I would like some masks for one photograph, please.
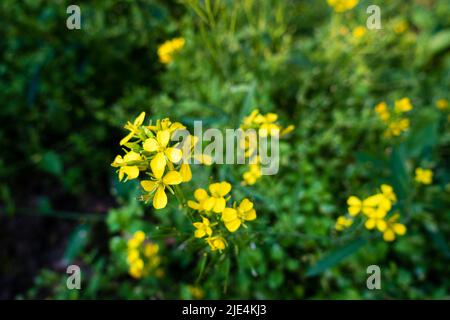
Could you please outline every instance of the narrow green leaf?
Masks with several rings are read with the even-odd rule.
[[[367,243],[367,240],[363,238],[359,238],[333,251],[328,255],[318,262],[313,266],[307,270],[306,275],[308,277],[317,275],[334,266],[349,256],[355,253],[363,246]]]

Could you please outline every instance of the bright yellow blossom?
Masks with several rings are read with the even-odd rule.
[[[257,180],[261,177],[262,173],[261,172],[261,168],[259,163],[255,163],[257,164],[250,164],[249,166],[249,170],[245,172],[244,171],[243,177],[245,184],[250,185],[251,185],[255,184]]]
[[[194,222],[193,225],[196,229],[194,234],[196,238],[201,238],[207,235],[208,236],[210,237],[212,234],[212,228],[211,228],[209,219],[203,217],[202,222]]]
[[[209,196],[206,190],[199,188],[200,189],[196,189],[194,193],[194,197],[197,201],[197,202],[190,200],[188,202],[188,206],[193,209],[199,211],[199,212],[206,211],[205,207],[204,206],[205,201],[209,199]]]
[[[337,231],[341,231],[345,229],[350,227],[353,223],[353,220],[345,217],[346,216],[339,216],[337,219],[335,226],[335,228]]]
[[[393,202],[396,202],[397,200],[396,195],[392,186],[386,184],[382,184],[381,187],[382,194],[388,199]]]
[[[369,215],[368,218],[365,223],[365,227],[370,230],[374,229],[375,227],[381,232],[385,231],[387,226],[385,221],[384,219],[385,215],[386,217],[387,211],[379,209]]]
[[[227,182],[220,182],[218,183],[214,183],[209,186],[209,190],[211,194],[208,198],[204,201],[203,206],[206,211],[212,211],[216,213],[221,213],[225,209],[226,205],[226,201],[225,197],[231,190],[231,185]]]
[[[356,38],[360,38],[363,37],[366,33],[366,28],[363,26],[359,26],[357,27],[352,31],[352,35]]]
[[[390,119],[390,113],[387,104],[384,102],[380,102],[375,106],[375,110],[376,112],[383,121],[386,122]]]
[[[133,151],[129,151],[123,158],[119,154],[115,159],[111,166],[115,167],[119,167],[118,173],[119,181],[122,181],[124,175],[127,175],[127,180],[131,180],[137,178],[139,175],[139,167],[134,164],[129,164],[137,161],[141,161],[142,159],[139,153]]]
[[[405,118],[397,121],[392,122],[388,127],[385,132],[385,136],[387,137],[398,136],[403,132],[407,131],[410,127],[410,123],[409,119]]]
[[[170,185],[179,185],[182,181],[182,177],[180,173],[176,171],[169,171],[163,176],[163,172],[157,171],[158,172],[153,172],[155,180],[147,180],[141,181],[141,185],[145,191],[152,193],[155,192],[153,199],[153,207],[156,209],[161,209],[166,207],[167,203],[167,196],[165,192],[166,187],[170,189]]]
[[[400,223],[397,223],[399,216],[397,213],[390,218],[388,220],[386,223],[386,227],[384,231],[383,232],[383,239],[388,242],[394,241],[396,237],[396,235],[400,235],[400,236],[405,234],[407,230],[406,226]]]
[[[416,168],[415,173],[415,178],[416,182],[428,185],[432,183],[433,174],[432,170],[420,168]]]
[[[180,149],[172,147],[168,147],[171,135],[170,131],[166,129],[157,132],[156,138],[150,138],[146,139],[143,145],[144,150],[148,152],[156,152],[156,154],[150,162],[150,166],[153,172],[157,176],[161,176],[165,169],[167,162],[167,160],[173,163],[178,163],[182,158],[182,152]]]
[[[139,128],[142,124],[144,122],[145,116],[145,112],[141,112],[141,113],[132,123],[128,121],[126,125],[125,124],[125,129],[129,130],[130,131],[129,134],[120,141],[120,145],[124,145],[125,144],[138,132]]]
[[[328,5],[332,7],[333,7],[334,11],[339,13],[344,12],[353,8],[357,5],[359,0],[327,0]]]
[[[222,213],[222,219],[224,222],[226,228],[231,232],[235,232],[240,226],[240,225],[246,221],[251,221],[256,219],[256,212],[253,207],[253,203],[246,198],[245,197],[237,208],[225,208]]]
[[[150,258],[154,256],[158,253],[159,249],[159,247],[157,244],[153,243],[147,243],[144,247],[144,256],[148,258]]]
[[[158,53],[159,59],[161,63],[167,64],[173,61],[173,59],[174,53],[179,51],[183,48],[185,44],[185,40],[182,38],[175,38],[165,42],[161,45],[160,45],[158,49]]]
[[[402,113],[410,111],[414,108],[413,107],[410,101],[410,99],[405,97],[405,98],[400,99],[395,101],[395,111],[399,113]]]
[[[227,244],[224,238],[220,236],[213,236],[215,237],[210,237],[206,238],[206,241],[209,245],[212,251],[216,251],[217,250],[221,251],[224,250]]]
[[[368,216],[375,212],[379,207],[383,208],[384,210],[389,211],[391,205],[390,201],[381,194],[377,194],[369,197],[361,201],[357,196],[350,196],[347,201],[348,207],[348,211],[351,216],[356,216],[361,212]]]
[[[440,99],[436,101],[436,107],[441,110],[445,110],[448,109],[449,105],[449,102],[445,99]]]

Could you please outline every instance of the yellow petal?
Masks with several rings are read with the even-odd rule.
[[[187,182],[191,180],[192,178],[192,173],[189,164],[181,164],[180,171],[180,173],[183,179],[183,182]]]
[[[144,190],[148,192],[153,192],[157,184],[155,181],[146,180],[142,180],[144,181],[141,181],[141,185]]]
[[[209,191],[214,195],[218,195],[220,187],[220,183],[211,183],[209,187]]]
[[[376,224],[376,220],[374,219],[369,219],[365,222],[365,226],[368,230],[372,230],[375,226]]]
[[[246,212],[243,217],[244,220],[249,221],[255,220],[257,216],[256,217],[256,212],[253,208],[252,210]]]
[[[226,222],[231,221],[237,219],[237,212],[235,209],[231,208],[225,208],[222,213],[222,220]]]
[[[225,208],[226,206],[226,202],[224,198],[216,198],[215,204],[213,210],[213,212],[217,213],[221,213]]]
[[[393,227],[394,232],[399,235],[403,235],[405,234],[407,230],[405,225],[399,223],[395,223],[392,227]]]
[[[163,175],[166,164],[166,160],[164,155],[161,151],[160,153],[157,153],[153,159],[151,161],[150,165],[153,173],[156,179],[160,179],[162,176]]]
[[[153,199],[153,205],[155,209],[161,209],[166,207],[167,203],[167,197],[165,193],[164,188],[163,186],[159,186],[157,190]]]
[[[183,179],[180,173],[176,171],[170,171],[164,176],[163,181],[163,183],[166,185],[176,185],[181,183]]]
[[[201,188],[199,188],[195,190],[194,195],[195,199],[199,201],[202,201],[208,198],[208,195],[206,190]]]
[[[395,234],[392,229],[386,229],[383,234],[383,239],[386,241],[390,242],[395,240]]]
[[[189,207],[195,210],[199,210],[200,208],[200,204],[191,200],[190,199],[187,203]]]
[[[197,238],[201,238],[205,236],[206,234],[205,230],[201,229],[197,229],[196,231],[195,229],[194,236]]]
[[[360,199],[355,196],[350,196],[347,201],[348,206],[359,207],[361,207],[362,203]]]
[[[220,196],[224,196],[230,192],[232,187],[231,188],[231,184],[227,182],[221,182],[219,186],[219,190],[218,191]]]
[[[379,219],[381,220],[377,220],[376,226],[377,228],[380,232],[384,232],[385,231],[387,227],[387,223],[383,220]]]
[[[130,180],[137,178],[139,175],[139,170],[137,166],[126,166],[121,168],[126,175],[127,173],[127,179]]]
[[[140,154],[133,151],[129,151],[124,157],[123,160],[126,162],[137,161],[141,160],[141,158]]]
[[[140,126],[144,122],[145,116],[145,112],[141,112],[141,114],[135,119],[134,124],[136,126]]]
[[[123,167],[119,169],[118,175],[119,181],[123,181],[122,180],[124,176],[124,167]]]
[[[253,203],[249,200],[246,198],[244,198],[241,203],[240,202],[239,208],[242,212],[246,212],[251,210],[253,207]]]
[[[157,135],[157,139],[159,143],[162,147],[166,147],[168,145],[170,138],[170,131],[168,130],[160,130],[162,131],[158,131]]]
[[[129,134],[122,139],[121,138],[120,145],[124,145],[125,144],[134,136],[134,132],[130,132]]]
[[[111,165],[111,166],[116,167],[120,165],[123,161],[122,156],[118,155],[117,155],[114,160],[114,161]]]
[[[150,152],[154,152],[158,150],[159,146],[159,145],[156,139],[152,138],[147,138],[149,139],[146,139],[143,145],[144,150]]]
[[[211,211],[215,205],[216,203],[216,198],[212,197],[207,198],[209,199],[204,200],[203,204],[202,202],[203,208],[207,211]]]
[[[182,158],[182,152],[180,149],[176,148],[168,148],[165,150],[165,154],[170,161],[174,163],[178,163]]]
[[[241,221],[238,219],[237,219],[227,222],[224,223],[226,228],[231,232],[235,232],[240,226],[241,225]]]

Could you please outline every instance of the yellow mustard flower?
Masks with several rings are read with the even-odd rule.
[[[182,147],[182,163],[180,167],[180,173],[183,178],[183,182],[189,182],[192,178],[192,174],[189,163],[190,159],[195,159],[199,163],[206,165],[211,165],[213,161],[209,155],[201,154],[194,154],[193,152],[195,147],[199,141],[198,137],[191,135],[189,135]]]
[[[197,286],[188,285],[188,289],[190,293],[194,299],[203,299],[204,295],[204,290]]]
[[[356,216],[361,212],[368,216],[375,212],[379,206],[380,207],[388,211],[390,208],[391,204],[389,200],[381,194],[376,194],[369,197],[361,201],[357,196],[350,196],[347,201],[348,207],[348,211],[351,216]]]
[[[406,226],[400,223],[397,223],[398,217],[399,219],[399,214],[395,214],[391,218],[390,217],[386,223],[386,227],[384,231],[383,232],[383,239],[388,242],[394,241],[396,237],[396,235],[400,235],[401,236],[405,234],[407,230]]]
[[[225,209],[226,205],[226,201],[225,196],[230,192],[232,187],[230,183],[223,181],[225,182],[214,183],[209,186],[209,190],[211,195],[204,201],[203,206],[206,211],[212,211],[216,213],[221,213]]]
[[[390,113],[387,104],[384,102],[380,102],[375,106],[375,110],[378,115],[382,121],[387,122],[390,118]]]
[[[397,121],[392,122],[388,127],[385,132],[385,136],[388,137],[399,136],[403,132],[407,131],[410,127],[410,123],[409,119],[405,118]]]
[[[164,130],[168,130],[171,134],[176,131],[179,130],[183,130],[187,128],[184,125],[179,122],[173,122],[168,118],[163,118],[165,119],[157,120],[156,123],[157,124],[146,126],[146,128],[151,130],[156,133],[156,132]]]
[[[259,135],[263,137],[267,137],[268,135],[273,136],[279,135],[280,131],[280,126],[274,123],[278,120],[278,115],[274,113],[268,113],[267,115],[263,116],[260,117],[261,121],[259,121],[257,117],[256,122],[257,124],[258,122],[260,126],[259,129]]]
[[[449,105],[449,102],[445,99],[440,99],[436,101],[436,107],[441,110],[445,110],[448,109]]]
[[[333,7],[334,11],[339,13],[347,11],[352,9],[358,4],[359,0],[327,0],[328,5],[332,7]]]
[[[393,203],[397,201],[397,199],[396,195],[392,186],[386,184],[382,184],[381,187],[381,191],[383,195]]]
[[[163,177],[163,172],[159,171],[153,172],[155,180],[147,180],[141,181],[141,185],[145,191],[151,193],[155,192],[153,199],[153,207],[156,209],[161,209],[166,207],[167,203],[167,196],[164,189],[168,188],[171,190],[170,185],[177,185],[182,182],[182,178],[180,173],[176,171],[168,171]]]
[[[207,235],[208,236],[210,237],[212,234],[212,230],[210,222],[208,218],[203,217],[202,222],[194,222],[193,225],[196,229],[194,235],[197,238],[201,238]]]
[[[251,185],[255,184],[258,179],[262,176],[260,164],[256,163],[258,164],[250,164],[249,166],[249,170],[247,171],[243,174],[244,184]]]
[[[337,231],[341,231],[345,229],[350,227],[353,223],[353,220],[344,216],[339,216],[336,221],[335,228]]]
[[[251,201],[246,198],[244,198],[237,208],[225,208],[222,213],[222,219],[224,222],[225,226],[230,232],[234,232],[246,221],[251,221],[256,219],[256,212]]]
[[[224,250],[227,244],[224,238],[220,236],[213,236],[215,237],[210,237],[206,238],[206,241],[210,247],[212,251],[216,251],[217,250],[221,251]]]
[[[128,249],[127,260],[128,264],[130,264],[130,265],[135,261],[139,259],[139,251],[136,249],[130,249],[129,251]]]
[[[365,227],[369,230],[371,230],[375,228],[375,227],[380,231],[382,232],[386,230],[387,225],[385,220],[384,219],[387,213],[387,211],[380,209],[373,211],[369,216],[368,214],[368,218],[365,223]]]
[[[144,272],[144,263],[142,259],[137,259],[131,263],[129,271],[130,275],[135,278],[138,279],[142,277]]]
[[[432,183],[433,174],[432,170],[428,169],[418,168],[416,168],[415,173],[415,178],[416,182],[428,185]]]
[[[139,175],[139,168],[137,165],[131,164],[142,160],[140,154],[133,151],[129,151],[123,158],[119,154],[115,159],[111,166],[115,167],[119,167],[118,173],[119,181],[123,181],[122,180],[125,174],[128,180],[136,179]]]
[[[353,28],[352,34],[355,38],[359,38],[363,37],[366,33],[366,28],[363,26],[359,26],[354,29]]]
[[[410,99],[405,97],[405,98],[400,99],[395,101],[395,111],[399,113],[402,113],[410,111],[414,108],[413,107],[410,101]]]
[[[167,162],[167,160],[173,163],[178,163],[182,158],[182,152],[180,149],[173,147],[168,147],[171,135],[170,130],[162,130],[157,132],[156,138],[149,138],[144,141],[143,146],[144,150],[148,152],[157,152],[149,164],[153,172],[157,176],[161,176],[165,169]]]
[[[159,59],[161,63],[167,64],[173,61],[173,59],[174,53],[179,51],[183,48],[185,44],[185,40],[182,38],[175,38],[165,42],[161,45],[160,45],[158,49],[158,53]]]
[[[120,145],[124,145],[125,144],[138,132],[139,128],[143,123],[145,118],[145,112],[141,112],[141,113],[132,123],[128,121],[124,128],[130,131],[128,135],[123,138],[120,142]]]
[[[157,244],[153,243],[147,243],[144,247],[144,256],[148,258],[154,257],[157,254],[159,250],[159,246]]]
[[[196,189],[194,193],[194,197],[197,201],[197,202],[190,200],[188,202],[188,206],[191,208],[200,212],[205,211],[210,211],[212,207],[207,208],[210,210],[206,210],[205,205],[204,207],[205,201],[209,199],[209,196],[206,190],[199,188],[200,189]]]

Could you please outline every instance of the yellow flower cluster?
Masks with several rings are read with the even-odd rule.
[[[282,137],[293,131],[295,127],[290,125],[284,129],[277,121],[278,119],[278,115],[274,113],[261,114],[258,109],[254,109],[249,116],[244,117],[243,121],[240,127],[244,131],[248,129],[253,129],[258,133],[254,134],[249,133],[244,136],[239,146],[245,150],[245,156],[251,160],[249,166],[248,171],[244,172],[243,176],[244,184],[251,185],[255,184],[257,180],[261,177],[261,165],[260,158],[257,154],[258,146],[258,135],[262,137],[275,136]]]
[[[175,38],[165,42],[158,47],[158,54],[160,62],[164,64],[167,64],[173,61],[174,54],[179,51],[184,47],[185,43],[185,42],[184,38]]]
[[[409,98],[403,98],[396,101],[393,113],[385,102],[380,103],[375,106],[375,111],[378,115],[381,120],[387,125],[384,135],[388,138],[401,135],[401,134],[409,129],[410,123],[409,118],[405,117],[404,113],[411,111],[413,108]]]
[[[419,167],[415,169],[415,181],[422,184],[426,184],[427,185],[432,183],[433,174],[432,170],[428,169],[424,169]]]
[[[145,233],[139,230],[134,233],[127,243],[127,262],[129,266],[129,274],[134,278],[138,279],[153,273],[158,277],[162,277],[163,273],[162,268],[159,268],[161,260],[158,254],[159,248],[157,244],[145,241]]]
[[[363,26],[359,26],[354,29],[353,29],[352,33],[353,37],[358,38],[358,39],[363,37],[366,33],[366,28]]]
[[[256,212],[251,201],[245,197],[238,206],[235,201],[232,207],[227,207],[227,203],[232,197],[228,195],[232,187],[230,183],[223,181],[224,182],[213,183],[209,185],[208,191],[201,188],[197,189],[194,193],[194,197],[196,201],[192,200],[188,201],[188,206],[199,213],[202,221],[192,223],[195,228],[194,236],[197,238],[205,238],[212,251],[221,251],[228,245],[224,237],[225,233],[224,230],[218,229],[223,225],[228,232],[235,233],[241,225],[245,226],[245,221],[252,221],[256,219]],[[213,228],[217,229],[214,232]]]
[[[399,216],[397,213],[388,218],[386,217],[397,200],[397,198],[391,185],[383,184],[380,188],[381,192],[372,195],[362,200],[355,196],[350,196],[347,201],[348,207],[348,216],[339,216],[335,225],[336,230],[341,231],[350,227],[353,223],[353,219],[360,214],[365,217],[365,227],[369,230],[377,229],[379,232],[383,233],[383,239],[386,241],[394,241],[397,235],[404,235],[406,232],[406,227],[402,224],[397,222]]]
[[[333,7],[334,11],[339,13],[347,11],[352,9],[358,4],[359,0],[327,0],[328,5],[332,7]]]
[[[145,117],[145,112],[142,112],[132,123],[128,122],[124,127],[130,132],[119,144],[123,146],[126,153],[124,156],[118,155],[111,165],[118,168],[118,174],[120,182],[126,175],[126,181],[138,178],[141,172],[145,172],[151,179],[141,181],[141,185],[146,193],[141,197],[146,202],[153,199],[153,207],[156,209],[161,209],[166,207],[168,200],[166,190],[174,195],[174,186],[190,181],[192,177],[191,169],[187,161],[192,155],[192,150],[195,144],[198,140],[191,136],[187,144],[187,148],[181,149],[180,143],[172,143],[171,138],[177,130],[184,130],[185,126],[178,122],[172,122],[167,118],[161,120],[157,120],[155,124],[143,125]],[[207,160],[203,162],[210,164]]]

